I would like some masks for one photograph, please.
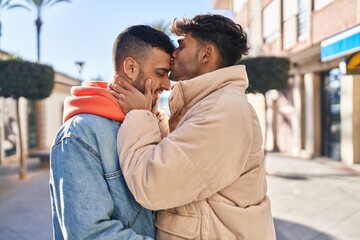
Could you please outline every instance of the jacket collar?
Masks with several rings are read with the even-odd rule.
[[[176,111],[183,108],[185,105],[188,110],[196,103],[213,92],[227,85],[231,84],[241,88],[244,92],[248,86],[248,80],[244,64],[234,66],[223,68],[204,74],[192,79],[178,82],[174,87],[170,96],[169,106],[171,115],[176,115]]]

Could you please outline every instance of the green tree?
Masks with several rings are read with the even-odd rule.
[[[15,99],[16,103],[17,120],[18,124],[19,141],[20,167],[19,173],[21,179],[26,178],[27,170],[26,160],[27,158],[24,153],[22,142],[22,133],[20,124],[19,103],[19,98],[22,97],[34,100],[47,98],[51,93],[54,86],[54,72],[52,67],[18,59],[9,59],[11,60],[0,61],[0,96],[7,97],[11,97]]]
[[[34,9],[36,12],[36,18],[35,22],[37,34],[37,60],[40,61],[40,36],[42,24],[42,14],[43,10],[47,7],[50,7],[58,3],[63,2],[72,2],[69,0],[22,0],[26,2],[26,4],[21,4],[24,8],[29,9]]]
[[[168,36],[172,34],[170,31],[170,23],[165,22],[165,20],[158,20],[156,21],[155,21],[151,24],[150,24],[153,28],[163,32],[168,35]]]
[[[248,76],[249,82],[249,86],[247,90],[250,93],[259,93],[264,95],[265,103],[265,114],[267,111],[267,106],[265,94],[270,90],[282,90],[288,86],[288,75],[290,64],[289,59],[284,57],[267,56],[260,56],[262,57],[245,58],[239,61],[238,64],[246,65],[246,69]],[[274,134],[274,151],[278,151],[277,143],[276,134]],[[265,143],[267,139],[266,129],[265,130]],[[265,122],[267,127],[267,121],[265,116]]]
[[[16,4],[11,2],[14,0],[0,0],[0,39],[2,35],[2,26],[1,17],[4,11],[7,10],[14,8],[24,8],[24,6],[20,4]]]
[[[246,58],[239,61],[239,64],[242,64],[246,66],[246,68],[249,80],[249,86],[247,91],[251,93],[259,93],[264,94],[270,90],[281,90],[287,86],[288,79],[288,75],[290,64],[289,59],[284,57],[279,57],[269,56],[267,57],[262,57]]]

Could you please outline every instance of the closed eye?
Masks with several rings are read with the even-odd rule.
[[[157,72],[157,75],[160,77],[166,76],[164,74]]]
[[[165,68],[157,68],[155,72],[158,77],[162,77],[161,78],[166,76],[167,78],[169,71],[169,69]]]

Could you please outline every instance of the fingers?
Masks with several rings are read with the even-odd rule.
[[[115,97],[119,95],[127,95],[128,92],[129,91],[124,88],[123,87],[123,86],[115,84],[111,84],[110,87],[111,90],[113,91],[110,91],[115,93],[115,95],[113,94]]]
[[[120,79],[122,78],[118,75],[114,75],[114,77],[112,81],[112,83],[120,84]]]
[[[110,91],[110,92],[113,96],[118,105],[121,107],[122,111],[126,114],[131,110],[132,110],[131,106],[132,105],[127,102],[128,100],[129,102],[129,98],[126,98],[124,94],[122,93],[118,93],[117,91],[111,90]],[[124,90],[120,88],[120,92],[123,92]],[[114,89],[117,87],[115,86],[111,87]]]
[[[113,80],[113,81],[114,82],[109,84],[109,88],[119,94],[125,94],[127,91],[127,89],[122,82],[122,81],[118,75],[116,75]]]
[[[161,98],[156,99],[152,106],[151,111],[153,113],[156,115],[158,115],[159,111],[159,107],[160,99]]]
[[[134,86],[124,79],[123,79],[119,77],[118,80],[119,78],[119,84],[125,88],[125,89],[130,90],[137,90]]]
[[[116,92],[117,91],[110,90],[110,92],[116,99],[117,100],[123,100],[124,98],[124,94]]]
[[[114,76],[113,83],[109,84],[109,88],[111,93],[115,98],[117,102],[125,113],[126,113],[134,109],[140,109],[151,110],[152,108],[151,80],[149,78],[145,83],[145,94],[141,93],[140,91],[125,80],[117,76]]]

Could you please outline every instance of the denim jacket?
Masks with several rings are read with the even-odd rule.
[[[120,168],[116,145],[117,134],[121,123],[100,116],[89,114],[78,114],[67,121],[60,129],[55,138],[51,151],[50,187],[53,221],[54,239],[151,239],[155,239],[154,215],[151,211],[143,208],[135,201],[126,184]]]

